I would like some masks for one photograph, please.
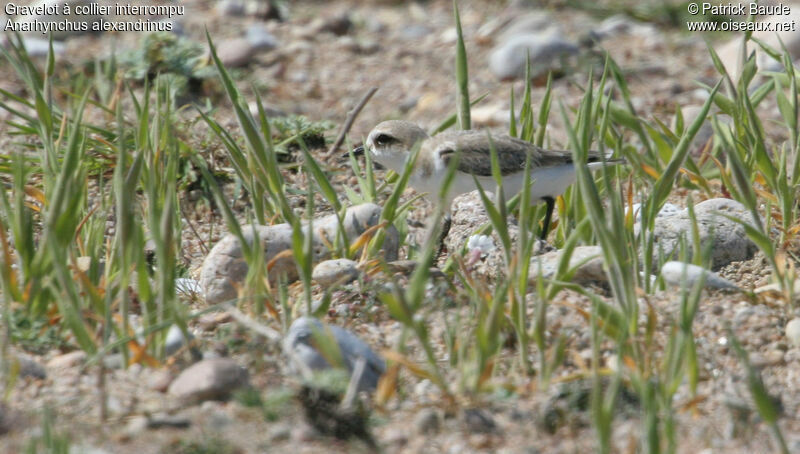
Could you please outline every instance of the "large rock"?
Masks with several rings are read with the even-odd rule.
[[[213,304],[233,299],[238,296],[236,288],[242,284],[248,272],[248,266],[243,256],[238,238],[230,233],[216,244],[204,261],[201,273],[200,284],[204,292],[206,302]],[[264,251],[264,259],[267,264],[280,253],[292,248],[292,229],[289,223],[269,226],[255,226],[255,230],[249,226],[243,226],[242,230],[246,241],[252,245],[257,236]],[[374,204],[362,204],[348,209],[344,219],[344,233],[350,240],[354,240],[368,228],[377,224],[380,218],[381,208]],[[336,214],[313,221],[313,238],[314,244],[312,260],[316,263],[328,258],[330,254],[326,244],[334,242],[339,228]],[[271,282],[276,283],[279,276],[284,275],[291,282],[298,278],[295,260],[290,256],[277,259],[269,274]],[[384,258],[388,261],[396,260],[398,245],[398,231],[391,225],[386,231],[386,238],[383,245]],[[325,236],[324,242],[321,235]]]
[[[741,261],[750,259],[757,250],[756,245],[748,238],[742,225],[725,217],[723,213],[751,223],[751,213],[740,203],[731,199],[717,198],[698,203],[694,208],[701,245],[712,243],[711,251],[712,269],[716,270],[734,261]],[[679,251],[680,238],[685,236],[687,257],[692,255],[692,225],[687,209],[657,219],[654,228],[655,240],[654,251],[657,255],[659,247],[668,258],[677,258]]]
[[[223,400],[229,398],[232,392],[249,384],[249,376],[248,371],[229,358],[214,358],[201,361],[184,370],[170,385],[168,389],[169,394],[173,395],[187,402],[195,403],[207,400]]]
[[[449,254],[457,253],[467,245],[467,255],[476,254],[468,260],[475,274],[494,279],[505,270],[505,255],[500,238],[494,230],[488,238],[476,238],[475,231],[480,227],[490,222],[478,191],[473,191],[455,198],[452,205],[452,223],[449,233],[444,242]],[[513,220],[509,219],[508,226],[509,236],[513,247],[518,243],[519,228]],[[554,248],[541,241],[536,240],[532,255],[532,257]],[[490,192],[486,192],[487,196],[493,200],[495,196]],[[476,244],[481,247],[474,248],[468,247]],[[488,248],[489,243],[494,246]],[[531,263],[535,264],[534,258]]]

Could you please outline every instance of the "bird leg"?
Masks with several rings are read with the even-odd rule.
[[[542,197],[546,204],[546,212],[543,226],[541,234],[541,240],[546,241],[547,235],[549,230],[550,224],[555,202],[554,198],[550,196]]]

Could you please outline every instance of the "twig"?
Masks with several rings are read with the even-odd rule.
[[[345,137],[351,128],[357,116],[378,89],[377,87],[371,87],[354,108],[348,111],[345,122],[338,136],[326,153],[326,157],[330,156],[341,146],[345,139]]]

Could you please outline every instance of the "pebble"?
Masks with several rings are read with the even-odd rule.
[[[166,392],[175,377],[167,369],[156,369],[151,371],[150,371],[146,379],[147,387],[158,392]]]
[[[684,283],[684,272],[685,274],[685,285],[687,289],[692,288],[701,278],[705,278],[704,287],[709,288],[738,290],[739,289],[736,285],[714,273],[699,266],[693,264],[676,261],[669,261],[662,266],[661,275],[667,284],[675,286],[682,286]]]
[[[496,432],[497,426],[491,414],[479,408],[473,408],[471,409],[465,409],[462,414],[462,417],[468,431],[481,434]]]
[[[172,325],[167,334],[165,341],[165,355],[170,356],[176,353],[187,344],[187,339],[181,329],[176,325]],[[189,342],[195,338],[190,331],[187,336]]]
[[[796,347],[800,347],[800,318],[794,318],[787,323],[785,329],[785,334],[787,339],[792,346]]]
[[[429,408],[425,408],[417,414],[414,420],[414,424],[418,433],[423,434],[434,434],[439,432],[441,423],[439,415],[436,410]]]
[[[534,10],[517,17],[509,23],[505,24],[497,39],[500,43],[516,36],[527,34],[534,34],[547,32],[550,33],[561,33],[561,28],[553,18],[551,14],[543,10]]]
[[[248,371],[229,358],[215,358],[201,361],[184,370],[170,385],[168,389],[168,393],[188,402],[199,402],[207,400],[219,400],[228,398],[236,389],[247,386],[249,382]]]
[[[14,361],[18,362],[19,368],[19,377],[24,378],[28,377],[36,379],[45,379],[47,376],[46,370],[43,366],[33,359],[24,355],[12,356],[14,355],[9,355],[13,364]]]
[[[291,436],[292,431],[292,427],[287,424],[276,424],[269,429],[268,437],[271,442],[279,442],[288,440]]]
[[[221,0],[217,2],[215,9],[220,16],[238,17],[245,16],[246,12],[246,5],[244,0]]]
[[[75,367],[83,364],[87,360],[87,355],[83,350],[78,350],[72,352],[57,356],[48,361],[47,366],[48,369],[63,369]]]
[[[318,284],[324,288],[330,287],[337,283],[341,285],[348,284],[357,278],[359,274],[356,261],[348,259],[334,259],[321,262],[315,266],[312,273],[312,277]]]
[[[247,28],[246,37],[254,50],[261,51],[270,50],[278,47],[279,43],[275,36],[270,33],[266,28],[260,25],[253,25]]]
[[[531,77],[538,77],[553,69],[558,69],[571,57],[575,56],[580,52],[577,45],[556,33],[548,34],[525,34],[512,37],[495,47],[489,55],[489,69],[497,77],[502,80],[524,78],[526,70],[527,56],[530,55],[531,69]]]
[[[135,416],[130,419],[126,425],[124,432],[126,436],[133,438],[147,430],[149,422],[148,417],[141,415],[139,416]]]
[[[332,325],[323,325],[319,320],[309,317],[301,317],[293,322],[284,340],[283,349],[289,359],[291,371],[305,378],[304,371],[318,371],[332,368],[325,358],[314,346],[315,329],[322,336],[330,335],[337,342],[344,365],[351,375],[361,357],[365,362],[363,373],[358,384],[358,391],[370,391],[376,388],[380,377],[385,370],[385,364],[382,358],[370,349],[370,347],[354,334],[342,328]]]
[[[415,40],[423,38],[431,34],[433,29],[423,24],[413,24],[403,28],[400,32],[400,37],[406,40]]]
[[[569,268],[577,267],[570,281],[578,283],[606,282],[608,279],[603,266],[604,262],[602,250],[599,246],[577,246],[573,250],[569,260]],[[560,263],[563,250],[556,250],[537,256],[531,258],[531,264],[529,273],[529,283],[536,286],[540,275],[545,279],[550,279],[555,278]]]

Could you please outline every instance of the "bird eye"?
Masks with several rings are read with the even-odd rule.
[[[393,141],[394,139],[390,136],[386,134],[379,134],[375,139],[375,143],[380,146],[386,145]]]

